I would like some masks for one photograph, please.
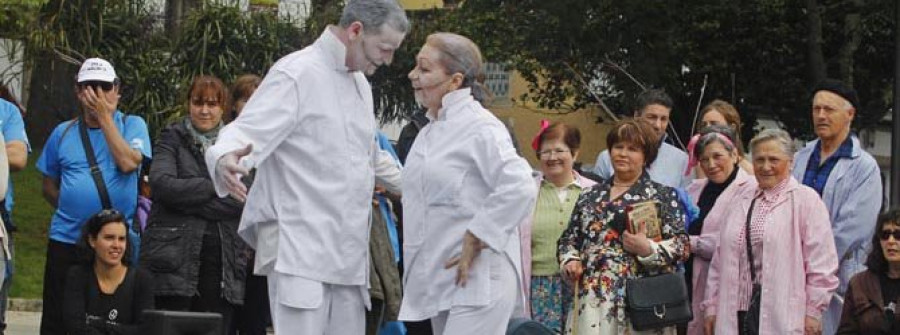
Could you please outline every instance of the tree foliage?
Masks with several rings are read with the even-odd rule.
[[[663,88],[676,99],[674,122],[679,133],[686,135],[690,131],[693,113],[699,105],[721,97],[738,106],[746,120],[753,121],[756,115],[769,114],[782,121],[795,136],[809,136],[809,90],[817,76],[836,77],[855,84],[866,107],[858,112],[857,127],[865,127],[880,119],[887,109],[892,79],[890,72],[892,51],[893,3],[887,0],[819,0],[815,7],[821,21],[821,41],[810,43],[810,13],[804,1],[770,0],[741,1],[701,0],[685,3],[676,1],[654,0],[612,1],[552,0],[467,0],[455,14],[467,22],[458,29],[473,35],[494,58],[507,61],[530,82],[530,92],[521,98],[552,109],[571,110],[597,103],[598,96],[618,114],[630,114],[629,101],[645,87]],[[820,46],[824,69],[810,69],[810,46]],[[699,94],[704,82],[708,83],[702,101]]]
[[[227,82],[244,73],[264,74],[275,60],[300,47],[302,31],[293,25],[291,21],[282,19],[271,13],[245,13],[236,8],[208,3],[190,14],[178,34],[171,36],[164,30],[162,22],[149,12],[142,0],[115,0],[95,1],[51,0],[41,8],[38,18],[24,38],[28,43],[33,77],[29,109],[39,114],[29,116],[29,133],[36,133],[38,139],[44,138],[56,123],[77,115],[73,78],[81,61],[91,57],[102,57],[113,63],[122,82],[120,109],[144,117],[154,135],[166,124],[185,113],[186,88],[193,77],[199,74],[213,74]]]
[[[818,77],[830,76],[854,83],[864,104],[857,117],[857,127],[867,127],[881,118],[890,102],[893,35],[893,0],[753,0],[697,0],[689,3],[660,0],[615,1],[611,0],[466,0],[456,8],[408,12],[413,26],[391,65],[380,69],[371,79],[376,111],[383,121],[399,120],[417,109],[407,76],[428,33],[447,30],[469,36],[480,46],[487,61],[508,64],[530,83],[530,91],[516,99],[564,112],[598,104],[601,99],[614,113],[629,115],[631,99],[646,87],[664,88],[677,100],[673,123],[682,137],[690,132],[695,109],[717,97],[738,105],[750,133],[756,115],[771,115],[782,121],[795,136],[810,136],[808,89]],[[6,19],[0,22],[0,34],[27,40],[33,76],[29,109],[41,114],[31,123],[54,122],[73,116],[75,100],[71,90],[77,62],[93,55],[107,58],[115,64],[124,84],[122,109],[146,117],[154,130],[183,112],[184,88],[195,74],[215,74],[227,82],[242,73],[263,74],[279,57],[313,42],[329,23],[338,22],[342,0],[312,0],[311,17],[300,27],[269,13],[244,13],[232,7],[204,4],[187,18],[180,33],[167,35],[158,19],[146,11],[143,0],[30,0],[31,6],[0,5]],[[16,13],[33,13],[11,20],[7,18]]]

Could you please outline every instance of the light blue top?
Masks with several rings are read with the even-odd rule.
[[[679,149],[663,141],[659,148],[658,154],[654,162],[646,169],[652,181],[674,188],[685,188],[691,181],[691,177],[683,174],[687,170],[688,160],[687,154]],[[613,173],[613,169],[608,149],[604,150],[598,157],[594,167],[593,172],[603,178],[608,179],[612,177]]]
[[[5,100],[0,99],[0,126],[5,142],[8,143],[15,141],[20,141],[25,143],[27,152],[31,152],[30,144],[26,132],[24,123],[19,110],[15,105]],[[11,175],[8,182],[8,190],[6,196],[6,210],[11,213],[13,208],[13,184]]]
[[[859,141],[856,137],[852,137],[853,146],[851,158],[839,160],[832,171],[826,183],[822,193],[823,200],[830,212],[836,248],[839,256],[842,260],[851,252],[863,248],[867,248],[873,235],[876,222],[881,206],[883,193],[880,172],[877,162],[870,154],[861,149]],[[814,140],[795,154],[793,174],[797,180],[802,180],[810,157],[819,140]]]
[[[379,203],[379,208],[382,216],[387,227],[388,234],[392,245],[395,263],[399,263],[401,257],[400,252],[399,235],[388,200],[383,194],[377,194],[376,197]],[[390,153],[399,168],[401,165],[399,159],[391,143],[385,134],[380,131],[376,131],[376,139],[380,149]]]
[[[56,127],[45,144],[43,151],[36,164],[38,169],[47,177],[59,180],[60,191],[57,209],[51,220],[49,236],[51,240],[66,243],[75,243],[79,236],[82,225],[89,217],[102,209],[99,193],[93,180],[80,136],[77,121],[66,121]],[[88,135],[114,208],[120,211],[130,221],[135,211],[137,200],[138,169],[129,173],[122,173],[118,168],[107,145],[103,132],[98,128],[88,128]],[[130,115],[125,118],[123,113],[117,111],[114,117],[115,124],[130,147],[140,151],[146,160],[151,157],[150,139],[145,121],[140,116]]]
[[[827,180],[821,196],[829,212],[834,241],[839,261],[838,278],[841,280],[835,296],[844,296],[852,276],[866,269],[865,265],[883,198],[883,188],[879,167],[876,160],[861,148],[858,138],[851,136],[853,145],[851,157],[838,160]],[[794,165],[792,173],[795,179],[802,180],[811,156],[820,140],[813,140],[794,155]],[[823,316],[823,334],[834,333],[840,320],[841,305],[836,297]]]

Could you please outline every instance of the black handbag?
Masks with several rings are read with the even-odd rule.
[[[634,329],[639,331],[664,328],[673,325],[686,323],[692,320],[693,316],[684,275],[676,273],[668,273],[649,277],[630,279],[626,281],[626,309]]]
[[[739,323],[739,330],[741,335],[759,335],[760,311],[761,285],[756,282],[756,275],[754,267],[754,261],[750,239],[750,225],[752,214],[756,199],[752,200],[745,225],[745,236],[746,248],[751,277],[752,291],[749,306],[747,311],[737,311],[737,319]]]

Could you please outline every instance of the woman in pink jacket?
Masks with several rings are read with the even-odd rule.
[[[704,296],[709,263],[718,245],[720,228],[724,225],[723,219],[730,209],[736,197],[743,189],[756,186],[756,180],[738,165],[743,160],[735,134],[730,127],[713,125],[705,128],[691,142],[696,144],[691,161],[697,161],[700,169],[706,178],[694,180],[686,189],[700,211],[698,217],[688,225],[687,230],[690,240],[691,257],[685,264],[686,283],[692,283],[692,307],[695,318],[688,325],[687,334],[692,335],[702,335],[704,316],[700,306]]]
[[[717,252],[710,265],[704,302],[701,307],[705,316],[705,327],[707,334],[739,334],[743,323],[737,316],[750,309],[754,284],[759,284],[759,317],[758,322],[760,334],[821,334],[821,317],[838,285],[836,274],[838,261],[827,209],[815,191],[797,182],[790,174],[794,154],[790,137],[784,130],[768,129],[763,131],[750,142],[757,187],[750,187],[740,193],[727,211],[721,231]],[[746,234],[748,230],[752,257],[748,257]]]
[[[557,333],[561,333],[565,310],[564,300],[571,296],[571,288],[565,287],[560,275],[559,264],[557,258],[557,241],[568,225],[576,201],[583,190],[595,184],[595,182],[578,174],[574,168],[574,163],[578,156],[580,145],[580,133],[577,128],[561,123],[550,124],[545,119],[541,124],[541,129],[531,145],[540,161],[540,173],[536,178],[539,189],[534,212],[520,227],[524,295],[526,299],[526,311],[532,319],[542,324]]]

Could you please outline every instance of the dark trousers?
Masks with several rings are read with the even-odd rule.
[[[66,334],[64,325],[63,308],[63,302],[65,291],[65,282],[69,268],[77,263],[76,250],[76,245],[50,240],[48,244],[43,287],[43,308],[41,320],[40,331],[40,335],[54,335],[58,334],[62,335]]]
[[[268,296],[268,285],[266,276],[260,276],[252,275],[254,266],[252,259],[248,265],[247,271],[248,275],[246,280],[244,302],[243,306],[239,306],[236,311],[235,318],[235,324],[240,335],[266,335],[266,329],[271,322],[270,308]]]
[[[156,296],[156,308],[167,310],[218,313],[222,315],[223,325],[223,334],[235,334],[233,322],[235,307],[225,299],[222,290],[223,281],[222,276],[223,267],[222,260],[221,241],[217,235],[207,232],[204,236],[200,254],[200,263],[198,285],[198,294],[192,297],[180,296]]]

